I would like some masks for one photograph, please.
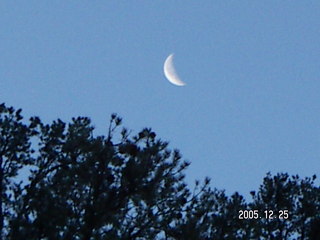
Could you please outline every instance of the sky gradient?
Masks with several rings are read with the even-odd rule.
[[[159,1],[30,1],[8,1],[0,3],[0,101],[16,108],[22,108],[25,117],[37,115],[47,124],[58,118],[68,122],[75,116],[87,116],[91,118],[98,134],[106,134],[107,126],[111,113],[116,113],[123,117],[124,125],[136,133],[145,127],[151,127],[161,139],[169,141],[171,149],[178,148],[184,157],[192,163],[187,172],[188,183],[210,176],[213,186],[231,193],[238,191],[246,196],[250,190],[256,190],[267,172],[286,172],[306,177],[320,172],[320,27],[320,1]],[[183,87],[174,86],[165,79],[163,72],[163,63],[170,53],[175,53],[174,63],[179,76],[187,85]]]

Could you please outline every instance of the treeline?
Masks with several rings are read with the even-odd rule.
[[[1,239],[21,240],[46,239],[51,240],[68,239],[72,240],[107,239],[113,240],[138,239],[175,239],[180,240],[231,239],[320,239],[320,188],[315,183],[316,175],[302,179],[297,175],[291,176],[286,173],[266,174],[258,191],[251,191],[252,201],[248,202],[237,192],[228,197],[224,191],[213,188],[208,178],[196,182],[192,188],[186,185],[184,172],[190,163],[182,160],[178,150],[170,150],[167,142],[163,141],[150,129],[146,128],[132,136],[126,128],[121,127],[121,118],[114,114],[111,116],[108,132],[103,136],[95,136],[93,127],[89,118],[81,117],[73,118],[69,124],[58,119],[50,124],[43,123],[38,116],[25,121],[20,111],[1,103],[0,108],[0,223]]]

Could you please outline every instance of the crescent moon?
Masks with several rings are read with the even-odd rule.
[[[166,59],[164,63],[164,74],[168,81],[175,85],[179,86],[183,86],[186,85],[179,77],[174,67],[173,60],[173,58],[174,54],[170,54]]]

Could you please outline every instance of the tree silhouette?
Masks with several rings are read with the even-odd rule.
[[[115,114],[111,116],[107,135],[95,136],[93,127],[89,118],[81,117],[73,118],[69,125],[58,119],[50,124],[45,124],[37,117],[32,117],[27,124],[21,116],[21,111],[1,104],[0,109],[0,185],[1,198],[0,221],[1,239],[21,240],[26,239],[175,239],[319,239],[320,220],[320,189],[315,183],[316,176],[303,179],[283,172],[273,176],[268,173],[258,191],[251,191],[252,201],[248,202],[237,192],[228,197],[223,190],[211,188],[210,179],[205,178],[203,182],[197,181],[192,189],[186,185],[184,172],[190,163],[183,161],[178,150],[169,150],[168,143],[158,138],[152,129],[146,128],[132,136],[126,128],[121,128],[122,119]],[[271,209],[275,215],[286,209],[288,217],[272,218],[264,213]],[[253,218],[254,210],[259,212],[259,218]],[[241,218],[240,211],[247,211]]]
[[[315,232],[316,224],[320,230],[320,226],[317,219],[320,219],[320,188],[315,186],[314,181],[317,177],[315,175],[310,178],[300,179],[298,175],[290,176],[286,173],[280,173],[274,176],[272,176],[269,172],[264,179],[258,193],[256,194],[252,191],[253,201],[250,205],[251,209],[257,209],[270,210],[274,213],[279,215],[275,218],[270,219],[266,218],[262,218],[257,226],[255,230],[255,236],[263,237],[263,239],[291,239],[295,236],[299,236],[299,239],[320,239],[310,236],[311,232]],[[288,210],[288,219],[284,215],[280,218],[279,214],[285,210]]]

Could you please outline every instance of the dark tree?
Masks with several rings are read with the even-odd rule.
[[[18,197],[22,195],[22,182],[16,181],[19,171],[32,163],[32,159],[31,155],[33,151],[31,148],[30,138],[36,134],[33,124],[28,126],[22,122],[21,109],[16,111],[11,107],[6,107],[5,104],[1,104],[0,107],[0,231],[0,239],[4,239],[4,235],[8,234],[9,228],[8,224],[10,218],[15,212]]]
[[[320,199],[320,191],[314,182],[316,177],[302,179],[283,173],[273,176],[268,173],[258,192],[251,191],[253,202],[248,202],[237,192],[228,197],[223,190],[212,189],[208,177],[201,183],[197,180],[194,188],[190,189],[185,182],[184,172],[190,163],[182,160],[179,151],[168,149],[168,143],[159,139],[151,129],[146,128],[132,136],[127,129],[121,127],[121,119],[113,113],[106,135],[96,136],[89,118],[82,117],[74,118],[69,125],[60,120],[45,125],[38,117],[32,117],[27,124],[21,116],[21,110],[15,110],[2,104],[0,108],[0,202],[0,222],[1,238],[14,240],[35,239],[76,239],[86,240],[93,239],[177,239],[181,240],[214,239],[319,239]],[[287,210],[290,218],[276,219],[266,218],[248,219],[239,219],[239,210],[258,211],[272,210],[276,212]]]
[[[272,215],[270,219],[264,217],[255,225],[255,232],[254,236],[263,239],[320,239],[318,238],[310,237],[311,231],[315,232],[314,226],[319,223],[316,223],[317,219],[320,219],[320,188],[315,186],[314,180],[317,179],[315,175],[311,178],[300,179],[298,175],[290,176],[286,173],[280,173],[274,176],[272,176],[269,172],[264,179],[258,193],[256,194],[252,191],[253,201],[250,205],[251,209],[271,210]],[[287,217],[284,211],[287,211]]]

